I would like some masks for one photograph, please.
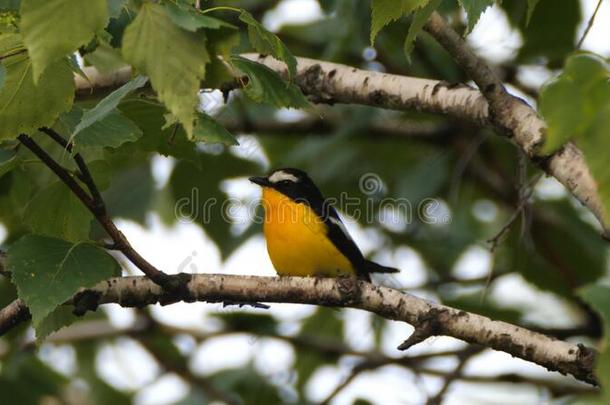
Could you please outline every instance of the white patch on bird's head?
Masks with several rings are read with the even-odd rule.
[[[298,182],[299,178],[294,175],[284,171],[280,170],[279,170],[270,175],[268,179],[270,182],[275,184],[284,181]]]

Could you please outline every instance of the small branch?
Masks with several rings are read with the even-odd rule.
[[[597,182],[593,178],[582,153],[573,143],[568,143],[559,151],[549,157],[540,154],[540,147],[545,142],[546,124],[531,107],[522,100],[509,94],[491,69],[469,49],[463,38],[449,26],[439,14],[434,12],[424,27],[447,51],[451,56],[475,82],[489,104],[489,120],[499,129],[510,136],[513,142],[520,147],[530,160],[552,175],[569,190],[594,213],[601,225],[605,236],[610,237],[610,214],[605,211],[599,195]]]
[[[540,365],[551,371],[558,371],[563,374],[571,374],[578,379],[593,384],[598,384],[592,370],[597,353],[581,344],[578,345],[558,340],[508,323],[492,320],[486,317],[430,302],[396,290],[352,279],[238,276],[213,274],[200,274],[194,275],[180,274],[169,276],[174,284],[181,287],[170,291],[165,291],[146,277],[124,277],[110,279],[89,290],[81,291],[77,296],[87,296],[91,308],[108,303],[116,303],[126,307],[140,307],[158,302],[164,305],[180,301],[191,302],[195,301],[218,302],[228,301],[241,302],[273,302],[310,304],[334,307],[347,307],[363,309],[388,319],[401,321],[421,326],[426,320],[435,326],[435,335],[451,336],[465,341],[508,353],[514,356]],[[5,331],[17,323],[11,314],[21,307],[18,313],[25,310],[25,305],[18,300],[5,309],[0,310],[0,330]]]
[[[598,0],[598,2],[594,11],[591,17],[588,22],[588,24],[583,34],[578,42],[577,47],[577,49],[580,49],[582,45],[593,25],[595,19],[601,6],[603,0]]]
[[[359,367],[355,367],[346,378],[339,384],[335,388],[326,398],[319,402],[320,405],[327,405],[342,391],[357,377],[367,369]]]
[[[465,375],[463,374],[456,377],[460,381],[478,384],[497,384],[501,383],[510,384],[525,384],[533,386],[546,388],[555,397],[571,394],[594,394],[599,393],[599,389],[581,384],[565,384],[551,379],[541,378],[537,378],[530,376],[524,376],[517,374],[505,374],[485,376],[479,375]],[[420,373],[433,376],[444,377],[450,377],[450,373],[429,368],[415,368]]]
[[[533,193],[536,184],[542,177],[542,173],[534,177],[531,181],[520,190],[520,200],[517,207],[508,220],[496,234],[491,238],[486,241],[491,244],[490,250],[493,254],[499,244],[502,237],[510,230],[512,226],[529,203],[529,199]]]
[[[73,157],[80,171],[82,180],[88,188],[93,200],[93,205],[98,215],[106,215],[106,210],[104,201],[94,181],[86,163],[80,154],[76,152]],[[46,134],[70,153],[72,153],[72,144],[67,141],[58,133],[50,128],[44,127],[39,129],[42,132]]]
[[[16,299],[8,305],[0,310],[0,336],[4,335],[11,329],[22,322],[30,319],[30,313],[24,302],[20,299]]]
[[[440,329],[440,325],[438,325],[438,319],[432,313],[431,316],[426,317],[423,321],[418,320],[418,324],[415,324],[415,328],[413,333],[402,343],[397,347],[398,350],[405,351],[417,344],[422,342],[430,337],[437,335]]]
[[[87,208],[93,215],[112,239],[117,248],[138,268],[155,283],[171,291],[175,287],[168,275],[159,270],[142,257],[131,245],[123,234],[116,226],[109,216],[107,215],[103,201],[96,187],[85,163],[81,158],[77,162],[82,175],[86,180],[90,188],[98,200],[89,196],[67,170],[60,165],[48,154],[31,138],[28,135],[22,134],[18,136],[19,141],[33,153],[62,180]],[[49,135],[64,147],[69,149],[69,144],[58,134],[53,131],[42,131]]]
[[[49,155],[31,138],[25,134],[18,135],[18,140],[44,163],[76,196],[89,210],[93,212],[94,208],[93,200],[70,174],[69,172],[60,165]]]
[[[113,72],[107,73],[103,73],[92,67],[84,67],[83,70],[87,76],[88,80],[79,75],[75,74],[74,78],[76,90],[76,94],[82,96],[87,96],[92,95],[97,92],[102,92],[106,90],[111,90],[124,84],[132,78],[132,70],[130,66],[126,66]]]
[[[464,368],[469,360],[474,356],[479,353],[485,349],[482,347],[472,346],[461,352],[458,356],[458,364],[455,369],[451,373],[446,376],[444,384],[434,397],[430,398],[427,402],[428,405],[439,405],[443,403],[443,399],[448,390],[450,385],[461,376]]]
[[[503,100],[508,94],[502,83],[499,79],[486,63],[477,57],[468,47],[466,43],[460,35],[450,27],[446,23],[440,13],[434,12],[424,27],[424,29],[434,37],[449,53],[458,65],[462,67],[468,76],[470,76],[477,85],[491,105],[498,102],[503,102]]]
[[[6,270],[5,266],[6,258],[6,254],[4,251],[0,251],[0,275],[10,279],[11,275],[11,272],[7,270]]]

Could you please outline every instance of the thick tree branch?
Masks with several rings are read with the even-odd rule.
[[[530,159],[559,181],[576,197],[591,210],[601,223],[605,235],[610,237],[610,221],[606,219],[603,207],[597,191],[597,184],[590,172],[581,151],[572,143],[567,144],[559,151],[550,157],[539,155],[539,148],[543,144],[546,125],[533,109],[523,101],[506,93],[504,88],[489,69],[477,60],[473,62],[468,54],[474,56],[465,46],[456,48],[456,53],[461,52],[459,61],[468,67],[467,72],[475,71],[481,74],[475,82],[484,87],[483,93],[465,84],[452,84],[440,81],[415,78],[362,70],[344,65],[298,57],[297,76],[293,79],[313,101],[321,103],[353,103],[405,111],[410,110],[444,114],[480,125],[492,125],[509,135],[512,141],[521,148]],[[264,64],[287,78],[286,66],[272,57],[253,54],[246,54],[242,56]]]
[[[87,96],[107,90],[112,90],[124,84],[132,78],[132,70],[130,66],[126,66],[124,67],[112,72],[101,72],[93,67],[84,67],[83,70],[87,76],[88,80],[79,75],[75,74],[74,79],[75,77],[76,94],[80,96]]]
[[[509,134],[514,143],[535,163],[539,164],[547,173],[553,176],[569,190],[577,198],[592,211],[602,226],[605,237],[610,237],[610,220],[600,200],[597,182],[593,179],[581,151],[572,143],[568,143],[559,151],[549,157],[540,154],[540,148],[544,142],[546,123],[538,116],[537,112],[522,100],[509,94],[505,89],[502,83],[488,66],[469,49],[463,38],[448,25],[440,14],[434,12],[424,27],[448,52],[453,58],[475,82],[489,103],[489,119],[495,126]]]
[[[418,111],[443,114],[479,125],[493,125],[510,136],[513,142],[521,148],[528,157],[560,182],[598,218],[605,236],[610,238],[610,221],[606,215],[597,191],[597,184],[589,170],[582,153],[573,143],[569,143],[550,157],[541,155],[538,150],[543,143],[546,124],[533,109],[520,99],[508,94],[493,72],[469,50],[461,37],[447,26],[439,15],[433,15],[426,28],[452,55],[481,88],[482,92],[464,84],[455,84],[439,81],[367,71],[340,64],[298,57],[297,76],[293,79],[313,101],[319,103],[331,103],[361,104],[402,111]],[[126,68],[109,75],[104,75],[92,68],[85,68],[86,74],[92,78],[91,82],[76,78],[77,92],[90,92],[98,86],[109,87],[116,86],[128,80],[130,76]],[[264,64],[287,78],[286,65],[270,57],[254,54],[241,55]]]
[[[82,291],[75,297],[75,305],[83,296],[93,310],[99,304],[116,303],[126,307],[140,307],[154,303],[169,304],[181,301],[191,302],[196,301],[216,302],[231,301],[249,303],[261,302],[296,303],[357,308],[372,312],[388,319],[403,321],[418,327],[425,322],[434,322],[434,334],[449,336],[504,352],[542,366],[549,370],[572,375],[578,379],[593,384],[597,383],[593,371],[596,354],[592,349],[559,340],[507,323],[430,302],[400,291],[348,278],[330,279],[287,277],[266,277],[219,275],[214,274],[200,275],[179,274],[171,277],[176,284],[180,284],[184,287],[167,293],[146,277],[128,277],[109,279],[90,290]],[[27,310],[22,302],[18,300],[0,311],[0,331],[5,331],[16,322],[14,313],[22,313]]]

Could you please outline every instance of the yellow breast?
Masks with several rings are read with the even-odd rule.
[[[308,276],[337,276],[343,274],[355,274],[353,267],[349,261],[333,244],[327,237],[327,227],[311,208],[305,204],[295,202],[283,194],[271,188],[263,187],[263,203],[265,210],[264,232],[270,258],[276,270],[279,275]]]

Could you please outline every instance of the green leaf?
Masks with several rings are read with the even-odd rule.
[[[222,320],[225,326],[225,330],[232,331],[249,332],[258,335],[266,335],[268,336],[277,334],[277,329],[278,323],[273,316],[266,314],[235,312],[221,312],[219,313],[210,314],[215,318]]]
[[[166,5],[168,12],[168,14],[174,23],[182,28],[192,32],[195,32],[201,28],[214,29],[219,29],[223,27],[227,28],[238,29],[233,25],[225,22],[225,21],[202,14],[197,10],[192,7],[187,7],[169,2]]]
[[[610,215],[610,167],[607,163],[607,151],[610,147],[610,139],[607,132],[610,127],[610,73],[606,64],[602,59],[590,54],[577,54],[568,58],[564,70],[560,76],[545,86],[542,90],[540,100],[540,110],[547,122],[548,127],[545,144],[542,149],[542,153],[551,153],[569,140],[573,140],[582,148],[587,162],[593,176],[597,182],[602,202],[605,208],[606,215]]]
[[[547,122],[548,128],[545,143],[542,150],[543,153],[551,153],[570,139],[584,135],[607,105],[610,105],[610,84],[607,80],[610,76],[604,61],[595,55],[578,53],[568,58],[564,70],[561,75],[543,87],[540,98],[540,110]]]
[[[533,14],[537,4],[540,1],[538,0],[527,0],[528,6],[527,10],[526,25],[529,25],[529,23]]]
[[[73,308],[69,306],[59,306],[52,311],[49,315],[45,317],[36,329],[36,339],[39,344],[52,333],[57,331],[73,323],[80,318],[73,313]]]
[[[86,381],[89,387],[89,391],[87,397],[87,403],[91,405],[105,405],[109,404],[118,405],[131,405],[133,394],[121,392],[104,381],[99,375],[96,368],[98,349],[97,342],[82,342],[74,346],[77,354],[78,362],[78,366],[77,375]]]
[[[208,115],[202,112],[198,112],[193,135],[191,140],[197,142],[203,142],[213,144],[223,144],[227,146],[236,145],[240,144],[234,136],[214,119]],[[171,127],[177,123],[177,119],[170,113],[165,115],[166,122],[162,129],[166,129]]]
[[[312,338],[332,342],[343,342],[343,322],[339,314],[335,309],[322,307],[318,307],[314,313],[304,321],[299,335],[307,340]],[[329,354],[323,354],[317,351],[304,348],[299,348],[296,353],[295,367],[298,375],[297,387],[301,393],[307,382],[317,369],[327,364],[337,360],[337,355]]]
[[[226,62],[230,60],[232,51],[234,48],[240,45],[240,36],[239,31],[227,29],[221,29],[210,31],[206,33],[208,40],[210,54],[215,55],[206,70],[206,77],[204,83],[206,88],[221,88],[223,84],[233,80],[233,75]]]
[[[120,171],[120,173],[116,173],[110,186],[104,194],[105,201],[109,211],[116,217],[131,219],[141,224],[145,224],[147,214],[151,208],[152,201],[156,191],[150,168],[150,164],[143,164],[135,167],[125,168]],[[126,156],[121,156],[120,159],[124,160]]]
[[[468,24],[467,25],[466,34],[472,31],[472,30],[478,21],[480,17],[486,9],[494,4],[494,0],[459,0],[460,5],[463,7],[467,15]]]
[[[371,26],[370,39],[371,45],[373,45],[377,36],[381,29],[390,23],[426,5],[429,0],[372,0],[371,5]]]
[[[33,232],[46,235],[58,237],[66,240],[75,242],[88,239],[90,229],[93,218],[91,214],[81,201],[61,182],[58,181],[38,192],[28,204],[23,215],[24,223],[30,227]]]
[[[0,398],[10,398],[10,402],[14,404],[39,404],[49,398],[59,398],[63,389],[68,382],[67,378],[61,374],[55,371],[39,359],[35,353],[21,350],[14,353],[3,360],[3,371],[0,377]]]
[[[74,135],[72,140],[76,148],[85,147],[118,147],[124,143],[136,141],[142,134],[141,129],[132,121],[124,116],[117,110],[113,110],[101,120],[95,122]]]
[[[110,114],[116,109],[123,98],[133,91],[145,85],[148,79],[143,76],[138,76],[125,84],[100,101],[95,107],[89,110],[84,113],[81,120],[74,130],[72,136],[74,136],[94,123],[101,120]]]
[[[20,5],[20,0],[0,0],[0,10],[5,11],[16,11],[19,9]]]
[[[22,219],[22,213],[30,198],[32,190],[32,180],[23,167],[17,166],[11,171],[0,178],[0,219],[2,223],[7,229],[10,236],[24,231],[24,225]]]
[[[70,54],[72,55],[67,56],[67,59],[70,67],[73,72],[74,73],[78,75],[82,78],[90,83],[89,79],[79,64],[78,60],[75,54]]]
[[[552,67],[559,67],[568,53],[574,51],[576,34],[581,18],[580,0],[562,0],[561,7],[557,7],[557,0],[539,0],[531,15],[528,26],[522,32],[524,43],[519,52],[519,61],[525,62],[539,63],[541,57],[546,58],[547,63]]]
[[[608,133],[610,126],[610,104],[607,104],[603,109],[599,111],[597,117],[589,129],[586,134],[577,139],[577,144],[582,147],[586,161],[592,174],[598,185],[598,192],[605,210],[605,217],[606,221],[610,219],[610,165],[608,165],[608,158],[607,151],[610,150],[610,140]]]
[[[74,96],[74,81],[73,74],[66,59],[60,60],[53,63],[46,69],[37,84],[34,83],[31,66],[31,62],[26,53],[20,53],[4,58],[3,63],[6,69],[6,78],[4,86],[0,92],[0,139],[7,139],[14,138],[20,134],[31,132],[42,126],[51,126],[62,112],[68,111],[72,104]],[[0,53],[6,54],[7,46],[14,50],[19,48],[19,38],[17,34],[8,34],[0,36]]]
[[[595,374],[599,377],[602,388],[601,403],[608,403],[610,400],[610,312],[610,286],[598,284],[585,287],[579,291],[581,297],[592,307],[598,312],[603,322],[604,337],[601,342],[600,353],[598,356],[597,361]]]
[[[111,18],[118,18],[122,11],[126,6],[127,0],[107,0],[108,16]]]
[[[126,65],[121,56],[120,51],[105,42],[101,42],[94,51],[85,55],[84,58],[86,62],[96,67],[101,72],[111,72],[117,70],[121,67]]]
[[[200,141],[213,144],[214,143],[220,143],[228,146],[235,145],[239,145],[239,143],[235,137],[219,123],[207,114],[199,112],[197,116],[193,137],[193,141]]]
[[[38,328],[43,320],[57,307],[74,295],[81,288],[91,288],[101,281],[111,277],[119,271],[119,267],[115,260],[102,249],[92,244],[86,243],[72,244],[63,240],[39,235],[27,235],[9,247],[7,254],[8,268],[12,273],[12,278],[17,287],[19,297],[24,300],[31,312],[34,327]]]
[[[263,102],[268,103],[276,107],[309,108],[310,104],[296,85],[284,82],[278,74],[266,66],[238,56],[233,56],[231,60],[234,66],[250,79],[243,91],[255,102]]]
[[[248,36],[251,44],[259,53],[271,55],[276,59],[283,61],[287,66],[289,75],[289,79],[293,78],[296,74],[296,69],[297,63],[295,58],[282,41],[274,34],[268,31],[248,12],[245,10],[241,12],[239,19],[248,25]]]
[[[113,92],[102,100],[93,108],[84,112],[80,121],[72,131],[71,139],[76,146],[93,147],[117,147],[124,143],[137,140],[142,134],[142,132],[135,123],[122,115],[116,108],[124,97],[133,91],[145,85],[148,79],[142,76],[139,76],[128,82]]]
[[[141,8],[136,18],[125,30],[122,49],[125,60],[144,73],[149,76],[153,87],[157,93],[159,98],[180,121],[188,134],[192,137],[194,125],[196,108],[199,102],[198,95],[199,85],[205,74],[205,65],[209,60],[202,35],[186,31],[176,26],[168,15],[165,7],[159,4],[145,3]]]
[[[0,91],[1,91],[5,81],[6,77],[6,69],[2,63],[0,63]]]
[[[88,163],[89,170],[92,176],[95,183],[100,191],[106,190],[110,186],[112,177],[112,169],[109,163],[105,160],[95,160]]]
[[[0,150],[0,178],[2,177],[14,169],[20,163],[20,159],[17,154],[13,154]]]
[[[179,127],[175,133],[173,128],[169,128],[163,129],[164,119],[164,115],[168,111],[160,104],[155,104],[139,99],[130,98],[122,103],[119,107],[122,113],[137,124],[144,134],[138,141],[132,144],[126,144],[122,147],[132,147],[134,151],[153,151],[165,156],[172,156],[180,160],[187,160],[198,164],[199,159],[195,144],[188,139],[183,129]]]
[[[261,170],[253,161],[241,159],[226,152],[218,155],[206,154],[199,157],[199,168],[187,161],[179,161],[172,172],[168,185],[170,189],[174,204],[174,215],[179,221],[194,222],[200,225],[208,236],[216,243],[223,259],[227,257],[247,238],[247,234],[236,235],[231,229],[232,222],[227,215],[227,196],[220,186],[223,181],[230,178],[248,176]],[[204,197],[206,202],[204,208],[203,204],[197,204],[197,196]]]
[[[499,247],[496,253],[496,269],[512,269],[519,272],[530,282],[542,289],[567,297],[572,297],[576,289],[593,282],[603,276],[606,270],[606,259],[604,253],[608,243],[598,236],[598,231],[578,218],[577,212],[567,200],[534,203],[534,210],[544,212],[546,221],[533,216],[528,240],[524,240],[518,227],[511,230],[505,245]]]
[[[417,36],[429,18],[432,13],[438,8],[442,0],[430,0],[428,4],[421,8],[416,11],[413,16],[413,19],[410,25],[404,45],[404,52],[406,56],[408,61],[410,62],[410,55],[414,46],[414,42]]]
[[[34,82],[38,81],[43,71],[54,62],[74,51],[79,47],[88,43],[94,36],[95,32],[104,29],[108,20],[108,12],[106,0],[22,0],[21,5],[21,22],[20,26],[24,42],[28,49],[32,62]]]
[[[244,404],[278,404],[284,402],[279,395],[276,387],[270,383],[269,377],[259,374],[251,364],[247,366],[239,368],[222,370],[207,377],[214,387],[225,393],[233,403]],[[182,403],[189,405],[214,402],[214,398],[201,398],[201,396],[195,396],[192,403]]]

